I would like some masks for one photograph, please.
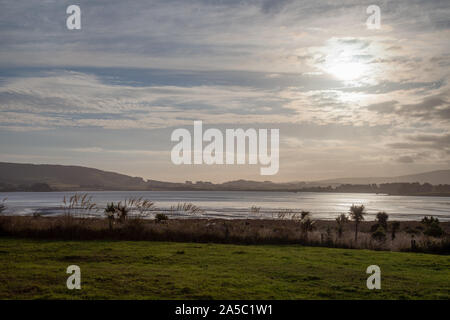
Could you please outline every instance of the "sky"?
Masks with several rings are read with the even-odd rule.
[[[284,181],[307,181],[341,177],[392,176],[450,168],[450,4],[448,0],[344,1],[192,0],[131,1],[117,0],[43,1],[0,0],[0,161],[8,162],[82,165],[152,179],[168,181],[202,180],[220,182],[238,179]],[[169,137],[176,128],[192,129],[194,120],[202,120],[205,128],[231,129],[240,128],[276,128],[280,130],[279,172],[272,176],[260,176],[260,165],[173,165],[169,155],[174,144]],[[81,8],[81,30],[68,30],[66,8],[74,3]],[[378,30],[366,27],[368,5],[379,5],[382,23]]]

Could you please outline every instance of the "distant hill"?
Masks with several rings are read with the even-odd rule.
[[[149,190],[224,190],[282,191],[300,191],[331,192],[340,190],[344,192],[382,192],[382,190],[375,190],[368,184],[395,183],[429,183],[433,185],[450,184],[450,170],[443,170],[405,176],[376,178],[350,178],[326,180],[313,182],[298,182],[280,183],[243,180],[238,180],[217,184],[205,181],[178,183],[150,180],[146,181],[142,178],[79,166],[21,164],[0,162],[0,191],[67,191],[118,190],[128,190],[132,191]],[[354,186],[338,187],[343,184],[350,184]],[[447,188],[443,191],[436,190],[433,192],[447,192]]]
[[[317,181],[317,183],[325,185],[330,184],[369,184],[392,183],[412,183],[416,182],[423,183],[429,183],[433,185],[446,184],[450,184],[450,170],[440,170],[410,175],[405,175],[393,177],[372,177],[350,178],[340,178],[336,179],[326,180]]]
[[[126,175],[90,168],[78,166],[48,165],[6,163],[0,162],[0,183],[4,189],[15,188],[23,189],[36,184],[47,184],[51,189],[64,190],[78,190],[82,189],[91,190],[145,190],[148,186],[142,178],[132,177]]]

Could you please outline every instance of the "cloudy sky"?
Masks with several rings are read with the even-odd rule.
[[[448,0],[372,1],[291,1],[221,0],[181,1],[168,0],[152,1],[94,0],[69,1],[44,0],[40,1],[0,0],[0,161],[82,165],[165,181],[206,180],[218,182],[236,179],[286,181],[365,176],[388,176],[450,168],[450,163],[450,4]],[[205,127],[226,128],[280,128],[280,170],[276,176],[259,176],[259,166],[176,166],[170,161],[171,131],[181,127],[192,129],[193,120],[203,120]],[[75,3],[81,7],[81,30],[68,30],[66,26],[66,7]],[[381,29],[375,30],[366,28],[367,8],[372,3],[381,8]]]

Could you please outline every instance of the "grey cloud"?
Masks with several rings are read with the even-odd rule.
[[[444,93],[442,93],[437,95],[425,97],[422,101],[414,104],[407,104],[399,105],[399,101],[389,101],[370,105],[366,108],[379,114],[387,114],[398,115],[413,118],[417,118],[425,120],[441,120],[445,121],[450,120],[450,105]]]
[[[364,49],[368,47],[371,43],[372,42],[368,40],[364,40],[356,38],[341,38],[337,40],[340,43],[347,45],[356,45],[358,49]]]
[[[395,149],[414,149],[422,147],[423,146],[419,144],[415,144],[403,142],[399,142],[397,143],[390,143],[386,145],[389,147]]]
[[[401,109],[407,111],[413,111],[413,112],[417,111],[421,112],[422,111],[428,111],[433,109],[436,107],[443,105],[447,103],[441,96],[433,96],[425,98],[422,102],[415,104],[409,104],[403,105]]]
[[[266,1],[262,1],[261,8],[261,10],[265,13],[277,13],[283,9],[287,4],[293,1],[294,0],[264,0]]]
[[[412,157],[408,156],[402,156],[398,158],[397,157],[396,161],[402,163],[413,163],[414,161],[414,159]]]
[[[387,144],[388,147],[397,150],[401,149],[418,151],[427,149],[431,150],[440,151],[446,151],[450,150],[450,134],[419,134],[405,137],[405,141],[401,142],[391,143]]]
[[[450,54],[445,54],[443,55],[435,56],[431,58],[430,57],[430,62],[434,64],[436,64],[441,67],[449,67],[450,65]]]
[[[404,47],[395,45],[393,46],[391,46],[386,49],[387,50],[394,50],[392,51],[399,50],[400,50]]]
[[[373,94],[382,94],[391,93],[396,91],[415,90],[419,89],[426,92],[434,89],[438,89],[444,84],[440,81],[432,82],[401,82],[383,81],[375,85],[369,85],[353,87],[343,88],[338,89],[344,92],[357,92]]]
[[[450,120],[450,104],[442,94],[438,94],[440,95],[431,96],[424,98],[421,102],[414,104],[406,104],[401,106],[396,112],[401,115],[405,115],[423,119],[426,120],[434,119],[441,120]]]
[[[409,138],[413,141],[421,142],[430,143],[436,147],[437,148],[446,148],[450,147],[450,134],[439,135],[423,134],[419,135]]]
[[[391,101],[381,102],[383,103],[372,104],[368,106],[367,107],[368,110],[373,111],[380,114],[390,114],[395,112],[395,107],[398,103],[398,101],[392,100]]]

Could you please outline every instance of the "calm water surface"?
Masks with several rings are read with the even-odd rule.
[[[348,212],[349,207],[353,204],[364,204],[369,214],[366,220],[373,220],[376,213],[380,211],[386,211],[390,216],[390,220],[419,220],[425,215],[432,215],[438,217],[442,221],[450,221],[450,197],[391,196],[378,194],[350,193],[318,193],[308,192],[302,193],[280,192],[203,191],[152,191],[140,192],[104,191],[100,192],[88,192],[99,207],[104,207],[107,202],[117,202],[132,197],[142,197],[152,201],[163,211],[180,202],[191,202],[206,211],[200,216],[212,218],[257,218],[249,213],[252,206],[262,207],[258,217],[276,218],[278,212],[283,209],[305,210],[311,211],[315,219],[333,219],[340,213]],[[0,199],[6,198],[7,214],[24,215],[29,215],[37,211],[42,215],[58,215],[62,213],[61,209],[63,197],[71,196],[74,192],[46,192],[42,193],[17,192],[13,193],[0,193]],[[180,211],[171,215],[184,216]],[[92,215],[103,215],[101,211]]]

